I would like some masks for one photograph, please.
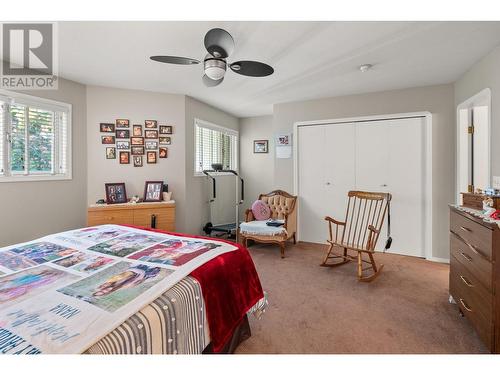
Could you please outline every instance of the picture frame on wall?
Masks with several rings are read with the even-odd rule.
[[[100,132],[107,133],[114,133],[115,131],[115,124],[111,123],[100,123]]]
[[[142,155],[134,155],[133,158],[133,163],[134,167],[142,167],[143,165],[143,159]]]
[[[158,137],[158,130],[145,130],[145,138],[150,139],[157,139]]]
[[[160,147],[159,150],[159,158],[167,158],[168,156],[168,148],[164,147]]]
[[[112,204],[127,203],[127,197],[126,192],[125,183],[105,183],[106,200],[107,204]]]
[[[153,128],[153,129],[157,128],[158,124],[157,126],[157,120],[145,120],[145,128],[149,129]]]
[[[130,138],[130,130],[126,129],[128,130],[116,130],[116,138],[119,139],[126,139]]]
[[[162,145],[171,145],[171,137],[163,136],[159,136],[159,144]]]
[[[163,185],[163,181],[146,181],[145,184],[143,201],[146,202],[158,202],[162,200]]]
[[[158,141],[154,140],[146,140],[145,143],[145,149],[148,150],[154,150],[158,149]]]
[[[128,151],[120,151],[119,154],[119,163],[122,164],[130,164],[130,152]]]
[[[114,147],[106,147],[106,159],[116,159],[116,148]]]
[[[160,125],[159,129],[159,133],[162,134],[173,134],[173,126],[169,125]]]
[[[126,140],[127,141],[121,140],[117,140],[116,143],[116,148],[119,150],[128,150],[130,147],[130,141]]]
[[[143,146],[144,144],[144,137],[132,137],[131,140],[131,145],[135,146],[136,145]]]
[[[101,136],[101,140],[102,144],[115,144],[115,136]]]
[[[147,163],[150,164],[156,164],[157,162],[157,155],[156,151],[147,151]]]
[[[267,153],[269,152],[269,148],[268,147],[269,141],[267,140],[254,140],[254,153]]]
[[[131,149],[131,154],[134,155],[143,155],[145,154],[145,150],[144,146],[132,146]]]
[[[133,125],[133,136],[136,137],[141,137],[143,135],[142,130],[142,125]]]
[[[116,119],[115,124],[116,124],[116,128],[129,128],[130,126],[130,121],[127,119]]]

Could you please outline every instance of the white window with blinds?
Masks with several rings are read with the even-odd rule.
[[[223,169],[238,170],[238,162],[237,158],[238,152],[238,133],[237,131],[209,123],[203,120],[195,119],[195,159],[194,172],[195,176],[203,175],[202,171],[213,169],[211,164],[222,164]]]
[[[71,179],[72,175],[71,166],[71,105],[26,95],[4,91],[0,91],[0,182],[50,180]]]

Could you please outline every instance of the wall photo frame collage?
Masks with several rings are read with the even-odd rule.
[[[158,160],[168,158],[168,148],[172,143],[173,126],[159,124],[157,120],[145,120],[144,125],[140,124],[130,124],[130,119],[116,119],[114,123],[100,123],[99,128],[101,135],[101,144],[106,145],[105,154],[107,160],[118,159],[119,164],[133,164],[134,167],[141,167],[145,164],[156,164]]]

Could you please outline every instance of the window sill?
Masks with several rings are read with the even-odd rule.
[[[19,182],[25,182],[48,181],[55,181],[68,180],[72,180],[72,175],[30,175],[26,176],[22,175],[20,176],[0,176],[0,183]]]

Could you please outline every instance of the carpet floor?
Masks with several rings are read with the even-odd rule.
[[[237,354],[293,353],[358,353],[362,354],[387,353],[487,353],[486,349],[468,321],[459,315],[457,306],[448,302],[448,265],[436,263],[417,258],[388,254],[376,254],[376,259],[385,265],[381,275],[371,283],[359,283],[356,278],[356,263],[352,262],[336,268],[319,267],[325,252],[325,246],[301,243],[287,246],[286,259],[280,259],[278,246],[256,244],[249,248],[264,289],[268,292],[269,306],[260,320],[250,317],[252,336],[238,347]]]

